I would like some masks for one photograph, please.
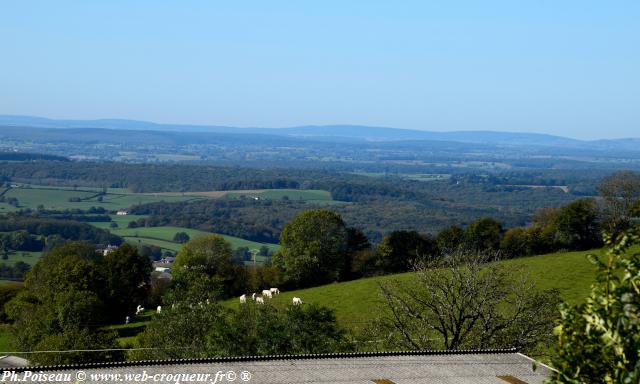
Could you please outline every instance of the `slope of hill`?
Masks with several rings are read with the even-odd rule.
[[[334,309],[338,320],[343,326],[355,330],[360,329],[379,313],[379,309],[383,306],[379,293],[379,284],[393,280],[408,281],[412,278],[413,272],[400,274],[367,278],[288,292],[284,292],[271,301],[276,305],[287,305],[291,303],[293,297],[299,297],[306,303],[315,303]],[[563,300],[571,304],[577,304],[581,302],[587,297],[591,285],[595,280],[595,267],[587,260],[586,255],[599,250],[578,252],[562,252],[502,261],[501,262],[521,269],[530,276],[540,290],[555,288],[559,290]],[[228,305],[238,305],[237,300],[229,300]]]

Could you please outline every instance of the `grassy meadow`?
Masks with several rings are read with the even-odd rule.
[[[112,233],[122,237],[128,242],[132,244],[143,244],[154,245],[164,249],[175,251],[180,250],[181,244],[172,241],[177,232],[186,232],[191,239],[203,235],[210,234],[210,232],[181,227],[168,226],[128,228],[128,223],[144,217],[145,216],[129,215],[123,216],[111,215],[112,221],[119,225],[115,228],[111,228],[111,222],[89,222],[93,225],[100,228],[107,229]],[[220,235],[230,243],[233,249],[241,247],[247,247],[250,249],[258,249],[263,246],[267,246],[272,251],[276,251],[280,245],[275,244],[255,242],[232,236],[224,235]]]
[[[399,274],[359,279],[353,281],[337,283],[311,288],[282,293],[271,301],[276,305],[287,305],[291,303],[293,297],[300,297],[305,303],[314,303],[333,308],[340,324],[356,331],[379,313],[379,309],[382,303],[379,293],[379,284],[393,280],[400,281],[411,281],[414,273],[408,272]],[[520,268],[523,272],[527,273],[540,290],[555,288],[559,290],[563,300],[571,304],[577,304],[583,301],[589,293],[590,286],[595,280],[595,268],[586,258],[587,253],[596,251],[585,251],[583,252],[561,252],[502,261],[499,262]],[[227,305],[235,306],[239,305],[237,299],[225,301]]]
[[[383,304],[379,292],[379,284],[392,281],[399,281],[410,282],[414,276],[413,272],[366,278],[287,292],[285,291],[273,298],[270,303],[277,306],[290,305],[293,297],[300,297],[304,303],[313,303],[332,308],[335,312],[338,322],[343,326],[355,332],[359,331],[380,313],[380,309]],[[502,261],[499,262],[520,268],[536,283],[537,288],[542,290],[555,288],[559,290],[562,299],[571,304],[580,304],[589,294],[591,284],[595,281],[595,267],[587,260],[586,255],[591,252],[599,253],[599,250],[578,252],[560,252],[549,254]],[[112,327],[123,335],[122,343],[130,342],[134,339],[127,328],[133,328],[138,332],[143,330],[144,322],[149,319],[152,313],[148,313],[135,325],[117,325]],[[233,308],[240,306],[238,297],[224,301],[224,305]]]
[[[10,251],[8,255],[8,260],[0,260],[0,262],[11,266],[20,261],[24,262],[32,266],[37,262],[42,255],[42,252],[13,251]]]
[[[166,195],[143,194],[127,192],[122,189],[109,189],[104,196],[97,196],[101,189],[80,187],[76,188],[68,187],[55,187],[31,185],[20,185],[5,192],[5,198],[16,198],[18,202],[18,208],[5,203],[0,203],[0,212],[8,212],[23,208],[37,209],[41,204],[46,209],[54,210],[81,209],[85,210],[94,207],[101,207],[110,211],[129,208],[134,205],[163,201],[169,202],[180,201],[189,201],[204,198],[196,196]],[[81,201],[69,201],[72,199]]]

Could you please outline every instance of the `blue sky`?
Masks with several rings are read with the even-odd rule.
[[[165,122],[243,126],[278,127],[313,124],[358,124],[430,130],[486,130],[542,132],[582,138],[640,137],[640,1],[332,1],[62,1],[8,1],[0,4],[0,114],[19,114],[61,118],[127,118]]]

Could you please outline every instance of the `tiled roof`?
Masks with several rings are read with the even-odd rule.
[[[213,383],[217,372],[227,374],[223,380],[219,375],[218,384],[231,382],[259,384],[268,383],[339,383],[344,384],[359,383],[409,384],[422,383],[445,384],[523,383],[534,384],[542,383],[553,371],[542,364],[534,372],[531,358],[512,350],[493,350],[488,351],[428,351],[311,355],[266,356],[250,357],[110,363],[102,364],[90,364],[82,366],[38,367],[32,370],[53,372],[58,371],[70,372],[81,370],[87,375],[83,383],[102,382],[106,381],[91,381],[91,374],[119,374],[174,375],[211,374],[208,380],[202,382]]]

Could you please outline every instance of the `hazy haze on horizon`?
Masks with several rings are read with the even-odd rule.
[[[79,2],[6,1],[0,14],[0,43],[4,50],[0,68],[0,114],[29,115],[66,119],[126,118],[164,123],[265,127],[343,124],[379,126],[436,131],[481,130],[546,133],[578,138],[640,137],[640,49],[640,3],[632,1],[605,3],[593,1],[492,1],[482,2],[466,1],[434,2],[328,1],[317,3],[270,2],[142,1]]]

